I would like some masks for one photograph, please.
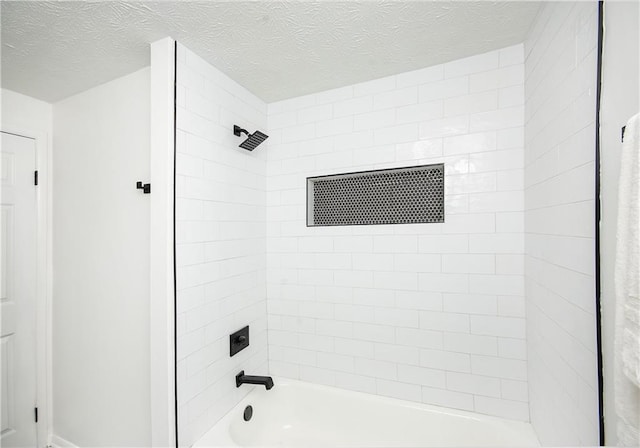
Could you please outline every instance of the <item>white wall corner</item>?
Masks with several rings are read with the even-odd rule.
[[[51,447],[52,448],[79,448],[78,446],[58,436],[54,435],[51,436],[51,441],[49,445],[47,445],[47,448]]]
[[[175,446],[175,413],[174,402],[175,392],[174,369],[175,362],[174,341],[174,292],[173,247],[174,119],[174,75],[175,71],[174,40],[170,38],[165,38],[151,44],[151,71],[150,75],[151,129],[150,171],[152,190],[150,208],[151,212],[150,229],[150,324],[151,376],[150,380],[151,432],[152,446],[157,447]]]

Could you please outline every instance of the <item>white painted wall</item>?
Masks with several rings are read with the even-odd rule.
[[[53,431],[56,436],[79,446],[150,446],[149,261],[149,197],[135,188],[135,182],[149,180],[149,133],[150,101],[149,68],[138,71],[54,104],[54,207],[53,372]]]
[[[50,137],[52,126],[52,104],[18,93],[5,89],[0,89],[0,94],[2,109],[2,123],[7,125],[29,129],[41,132],[46,132]]]
[[[603,58],[601,114],[601,207],[602,214],[601,229],[601,260],[603,340],[605,393],[605,432],[607,445],[615,445],[617,441],[616,434],[616,425],[617,421],[614,402],[614,382],[613,369],[615,309],[615,297],[614,274],[617,216],[618,181],[620,166],[621,142],[621,128],[631,116],[640,111],[640,73],[638,63],[640,52],[640,7],[637,1],[606,1],[605,6],[604,22],[605,26]]]
[[[598,445],[598,411],[594,271],[594,215],[595,97],[597,25],[597,2],[558,2],[544,3],[525,43],[525,118],[525,166],[526,300],[528,365],[531,420],[543,445]]]
[[[523,175],[524,73],[522,44],[512,47],[415,71],[268,105],[270,145],[267,157],[267,184],[269,353],[270,369],[273,374],[365,392],[519,419],[528,421],[524,307],[523,257]],[[446,223],[442,224],[324,227],[306,227],[306,177],[309,176],[445,162]]]
[[[235,376],[240,370],[259,375],[267,374],[267,325],[265,279],[266,262],[265,245],[265,160],[269,150],[269,139],[251,153],[238,147],[242,139],[233,135],[233,125],[237,124],[253,132],[256,128],[265,131],[267,122],[266,104],[180,44],[178,48],[177,175],[177,217],[178,349],[179,443],[184,446],[190,446],[237,403],[253,386],[235,387]],[[231,358],[229,356],[229,334],[249,324],[251,346]]]

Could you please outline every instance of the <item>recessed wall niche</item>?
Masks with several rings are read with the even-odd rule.
[[[428,165],[337,174],[307,178],[307,226],[333,226],[396,224],[444,223],[444,164],[432,164]]]

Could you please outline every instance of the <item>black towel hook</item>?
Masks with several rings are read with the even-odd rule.
[[[137,189],[142,189],[144,194],[150,194],[151,190],[151,188],[150,183],[143,184],[143,182],[141,181],[137,181],[136,186]]]

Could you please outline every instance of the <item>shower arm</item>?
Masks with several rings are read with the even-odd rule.
[[[250,135],[247,130],[243,129],[236,125],[234,125],[234,129],[233,131],[235,136],[241,136],[241,133],[243,133],[248,136],[250,136]]]

